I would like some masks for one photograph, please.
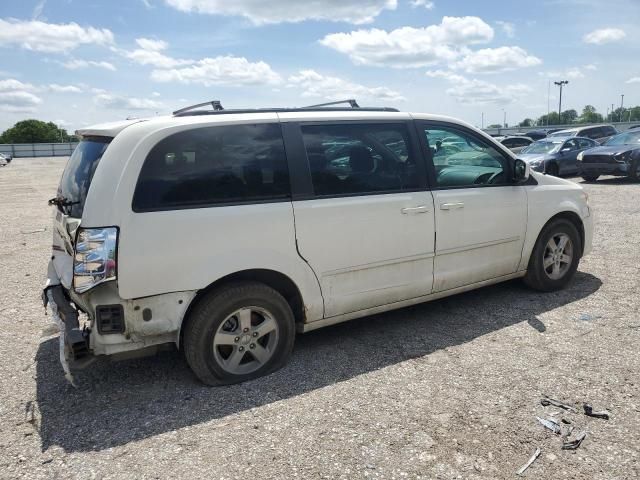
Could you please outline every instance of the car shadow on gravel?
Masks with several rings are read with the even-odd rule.
[[[37,352],[37,399],[40,415],[39,430],[43,451],[56,444],[68,452],[102,450],[216,419],[302,394],[410,359],[423,357],[443,348],[463,344],[488,333],[525,321],[538,331],[545,331],[538,315],[588,296],[598,290],[602,282],[591,274],[579,272],[571,286],[564,291],[542,294],[529,290],[517,281],[492,286],[440,300],[344,323],[298,336],[293,356],[288,365],[272,375],[239,385],[212,388],[204,386],[197,381],[180,353],[168,352],[142,359],[117,362],[98,362],[77,375],[78,389],[73,388],[64,378],[58,360],[58,338],[42,341]]]

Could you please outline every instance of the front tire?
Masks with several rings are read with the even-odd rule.
[[[590,182],[596,182],[599,177],[599,175],[582,175],[582,177],[585,181]]]
[[[197,377],[207,385],[222,385],[238,383],[268,374],[282,367],[291,355],[295,337],[295,323],[291,308],[285,299],[275,290],[261,283],[240,283],[231,285],[212,291],[200,300],[189,316],[183,342],[186,360]]]
[[[527,285],[537,290],[548,292],[563,289],[572,280],[578,267],[582,249],[580,236],[574,224],[568,220],[560,218],[552,221],[542,230],[535,244],[524,280]]]

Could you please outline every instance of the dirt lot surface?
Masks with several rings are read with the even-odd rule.
[[[64,159],[18,159],[0,170],[0,401],[0,478],[208,478],[212,479],[369,478],[512,478],[538,446],[543,453],[524,475],[529,478],[628,479],[640,477],[640,186],[623,179],[609,179],[586,186],[597,221],[593,254],[583,259],[573,285],[562,292],[547,294],[532,292],[516,281],[298,336],[290,365],[269,377],[230,387],[208,388],[198,383],[178,352],[167,352],[155,357],[116,363],[99,363],[78,376],[78,390],[66,383],[58,359],[58,344],[39,299],[51,246],[51,210],[45,202],[54,195]],[[584,401],[612,412],[608,422],[578,414],[563,414],[588,435],[578,451],[562,451],[560,438],[538,424],[535,415],[547,416],[561,409],[539,405],[543,393],[581,408]]]

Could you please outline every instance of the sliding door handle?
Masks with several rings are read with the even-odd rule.
[[[423,206],[411,207],[406,207],[401,209],[401,213],[404,214],[411,214],[428,213],[429,211],[429,207],[425,205],[421,205]]]
[[[459,209],[464,208],[464,204],[463,202],[460,202],[456,203],[444,203],[440,204],[440,209],[443,210],[448,210]]]

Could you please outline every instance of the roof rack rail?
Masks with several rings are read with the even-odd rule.
[[[350,108],[360,108],[359,104],[357,103],[355,99],[347,99],[345,100],[336,101],[325,103],[319,104],[303,107],[302,108],[308,109],[324,107],[338,105],[342,104],[347,103],[352,107]]]
[[[213,100],[207,102],[201,103],[182,108],[173,112],[173,115],[179,115],[199,108],[204,106],[211,105],[213,111],[220,111],[225,110],[221,104],[220,100]]]

